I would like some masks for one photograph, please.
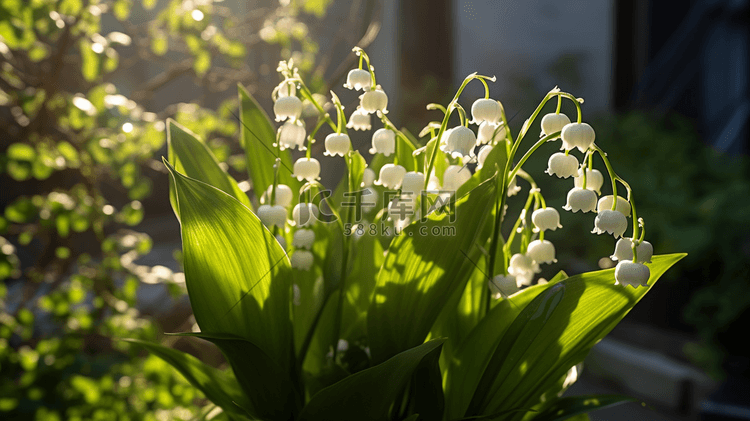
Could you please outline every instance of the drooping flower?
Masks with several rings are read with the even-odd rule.
[[[375,182],[376,185],[382,185],[387,188],[392,189],[398,189],[401,185],[404,177],[406,173],[406,170],[403,166],[395,164],[385,164],[381,168],[378,181]]]
[[[288,149],[292,149],[296,146],[300,150],[304,150],[306,149],[304,145],[306,136],[306,132],[304,124],[298,120],[288,120],[280,127],[278,136],[279,142],[279,146],[281,150]]]
[[[419,196],[424,188],[425,181],[425,177],[423,173],[419,172],[412,172],[414,171],[405,173],[402,183],[402,194],[409,195],[413,198],[415,198]]]
[[[275,101],[274,106],[275,120],[278,122],[289,119],[298,120],[302,112],[302,101],[295,96],[281,96]]]
[[[383,113],[387,113],[386,107],[387,109],[388,97],[379,85],[373,90],[366,90],[366,92],[360,96],[360,107],[366,112],[370,114],[379,111]]]
[[[471,178],[471,171],[466,167],[451,165],[445,170],[443,178],[443,190],[454,192],[456,191]]]
[[[604,178],[601,172],[595,169],[586,169],[586,189],[594,191],[598,194],[602,194],[600,190],[604,182]],[[574,178],[574,183],[575,187],[583,187],[583,175],[582,168],[578,170],[578,175]]]
[[[550,230],[554,231],[558,228],[562,228],[562,225],[560,223],[560,218],[559,214],[557,210],[551,207],[536,209],[532,214],[532,221],[535,226],[541,231]]]
[[[300,249],[311,249],[315,239],[315,233],[313,230],[307,229],[302,228],[295,231],[293,237],[292,245],[296,248]]]
[[[476,124],[480,124],[486,121],[492,123],[498,123],[501,117],[501,111],[500,104],[498,101],[491,99],[486,99],[482,98],[475,101],[472,105],[471,111],[473,119],[472,119],[471,123]]]
[[[584,213],[594,211],[597,203],[597,197],[594,191],[577,187],[575,187],[569,191],[567,195],[567,204],[562,208],[574,213],[580,210]]]
[[[347,82],[343,86],[348,89],[361,90],[371,86],[372,81],[370,73],[366,70],[362,69],[353,69],[348,72],[347,78]]]
[[[493,296],[493,298],[497,299],[503,296],[507,297],[519,291],[519,288],[515,276],[511,275],[497,275],[491,279],[493,280],[488,281],[489,287]]]
[[[559,152],[550,156],[548,163],[548,168],[545,172],[550,175],[554,175],[560,178],[567,178],[576,175],[578,168],[578,161],[576,157],[572,155],[566,155],[563,153]]]
[[[473,156],[473,149],[476,144],[476,137],[473,131],[467,127],[461,126],[453,128],[447,140],[443,151],[455,158],[460,157],[469,157]]]
[[[298,227],[302,227],[307,226],[314,224],[317,219],[319,215],[319,209],[315,204],[311,203],[298,203],[293,209],[292,215],[295,223]]]
[[[632,243],[632,238],[628,237],[623,237],[617,241],[614,254],[609,257],[613,260],[633,260]],[[650,263],[653,255],[653,246],[647,241],[643,241],[636,247],[637,257],[637,263]]]
[[[283,184],[279,184],[276,186],[275,199],[275,203],[270,203],[273,191],[273,185],[269,186],[266,192],[265,197],[267,202],[272,205],[279,205],[285,208],[291,204],[293,197],[292,189],[288,186]]]
[[[478,131],[477,142],[476,141],[477,146],[484,144],[492,143],[493,141],[497,141],[502,140],[506,138],[506,130],[505,126],[498,123],[492,123],[485,121],[479,125]]]
[[[371,119],[370,114],[365,111],[360,107],[357,107],[355,111],[351,115],[347,123],[346,127],[352,129],[362,131],[369,130],[372,128],[371,123]]]
[[[314,258],[313,254],[309,251],[305,250],[297,250],[291,255],[290,259],[291,267],[295,269],[307,271],[310,270],[314,262]]]
[[[549,135],[553,133],[561,131],[565,125],[570,124],[570,120],[567,115],[560,113],[550,113],[542,117],[541,124],[541,130],[543,136]]]
[[[296,161],[293,167],[294,175],[299,181],[304,180],[310,181],[314,181],[319,179],[320,171],[320,165],[319,161],[314,158],[307,158],[303,157]]]
[[[586,123],[570,123],[562,128],[561,136],[563,143],[563,148],[567,150],[571,149],[575,146],[579,151],[584,152],[590,148],[593,144],[595,139],[595,133],[592,127]]]
[[[650,270],[646,265],[626,260],[621,260],[617,265],[615,269],[615,285],[621,284],[622,285],[628,285],[634,288],[641,286],[647,286],[650,275]]]
[[[600,212],[604,210],[611,210],[613,203],[614,199],[614,195],[608,195],[600,198],[597,204],[597,211]],[[628,201],[624,198],[618,195],[616,207],[616,211],[621,213],[626,216],[630,216],[631,207]]]
[[[551,263],[556,262],[554,245],[549,240],[535,240],[528,244],[527,255],[533,259],[537,263]]]
[[[518,285],[530,285],[534,275],[540,272],[541,270],[538,263],[534,262],[532,258],[525,254],[516,253],[511,257],[508,272],[516,278]]]
[[[594,230],[591,232],[597,234],[610,233],[616,238],[621,237],[627,228],[627,221],[625,215],[620,212],[607,209],[598,212],[594,222]]]
[[[258,207],[257,216],[266,227],[271,228],[275,226],[283,228],[286,222],[287,212],[283,206],[277,205],[262,205]]]
[[[485,162],[487,157],[491,151],[492,150],[492,146],[485,146],[480,149],[478,154],[477,155],[477,169],[479,169],[483,168]]]
[[[338,155],[343,157],[347,153],[351,150],[351,141],[348,135],[343,133],[330,133],[325,139],[325,146],[326,150],[323,155],[329,156],[333,156]]]
[[[381,153],[385,156],[389,156],[395,152],[396,139],[395,134],[392,130],[382,128],[374,131],[372,138],[372,148],[368,151],[372,154]]]

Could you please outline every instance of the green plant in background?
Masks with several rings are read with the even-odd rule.
[[[345,87],[364,91],[348,122],[337,95],[331,92],[337,115],[335,121],[318,103],[291,63],[282,62],[278,69],[284,79],[274,91],[276,121],[283,122],[278,131],[252,97],[240,86],[242,142],[247,152],[247,167],[260,203],[252,205],[200,138],[173,121],[167,121],[172,206],[181,224],[186,287],[200,332],[177,334],[205,339],[219,347],[233,369],[221,372],[186,354],[149,342],[131,338],[177,368],[231,419],[274,420],[467,420],[472,419],[551,420],[585,416],[585,412],[629,400],[620,396],[559,397],[576,380],[580,364],[592,346],[608,333],[683,254],[653,256],[629,185],[615,173],[606,155],[594,141],[594,130],[581,120],[580,99],[554,88],[513,137],[500,102],[489,98],[488,76],[469,75],[447,107],[431,103],[428,108],[444,112],[442,121],[429,123],[423,132],[430,140],[421,148],[409,133],[396,129],[387,116],[387,95],[378,84],[366,53],[358,48],[359,68],[350,70]],[[532,286],[540,265],[555,263],[554,232],[560,227],[558,210],[548,207],[532,176],[521,167],[544,144],[560,139],[564,150],[551,156],[547,173],[562,178],[575,177],[581,186],[570,190],[565,210],[596,213],[593,231],[621,237],[628,228],[627,215],[633,215],[632,237],[619,250],[617,268],[568,276],[564,272]],[[334,193],[318,183],[322,163],[311,156],[311,145],[324,125],[333,131],[325,137],[326,155],[343,158],[348,172]],[[347,128],[369,131],[374,114],[384,127],[373,134],[370,165],[352,146]],[[544,135],[519,158],[520,144],[546,103],[557,98],[557,111],[541,118]],[[502,230],[507,201],[522,190],[522,183],[529,184],[527,200],[506,237]],[[471,120],[458,100],[466,84],[475,79],[484,83],[486,95],[471,107]],[[605,178],[592,167],[594,155],[603,160],[614,195],[596,198]],[[302,112],[302,100],[310,101],[319,112],[309,136]],[[576,104],[577,120],[574,124],[559,108],[565,98]],[[288,148],[306,152],[293,164]],[[448,129],[452,113],[457,112],[461,124]],[[580,168],[574,149],[584,153]],[[479,125],[476,135],[468,124]]]
[[[200,414],[201,395],[169,366],[124,342],[112,342],[107,338],[124,336],[155,340],[162,329],[136,306],[143,284],[163,283],[174,297],[183,295],[182,275],[162,266],[140,265],[137,260],[149,252],[153,243],[147,234],[133,230],[141,223],[153,186],[151,179],[166,172],[156,157],[165,146],[165,119],[168,115],[208,139],[212,152],[236,168],[244,169],[244,162],[223,139],[237,132],[231,107],[220,106],[218,113],[210,110],[223,101],[222,92],[239,81],[251,86],[264,80],[258,57],[294,58],[310,72],[326,70],[315,67],[318,50],[311,23],[320,22],[330,1],[299,1],[247,11],[211,1],[1,0],[0,9],[0,153],[3,210],[0,221],[0,419],[189,419]],[[192,103],[162,102],[175,79],[183,78],[179,99]],[[191,322],[184,313],[177,324],[189,329]]]

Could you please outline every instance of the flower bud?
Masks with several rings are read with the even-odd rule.
[[[594,191],[598,194],[602,194],[600,190],[604,182],[604,178],[601,172],[595,169],[586,169],[586,189]],[[574,183],[575,187],[583,187],[583,172],[581,167],[578,172],[574,179]]]
[[[547,207],[546,208],[536,209],[532,214],[532,221],[535,226],[541,231],[550,230],[554,231],[558,228],[562,228],[562,225],[560,223],[560,217],[558,212],[555,208]]]
[[[615,261],[620,260],[633,260],[632,245],[632,238],[624,237],[617,241],[614,254],[610,258]],[[651,263],[651,258],[653,255],[653,246],[648,241],[644,241],[636,247],[637,257],[637,263]]]
[[[443,150],[454,158],[461,157],[469,157],[473,155],[473,149],[477,141],[476,137],[473,131],[467,127],[461,126],[453,128],[447,140]]]
[[[315,239],[315,234],[313,230],[307,229],[302,228],[295,231],[292,244],[295,248],[300,249],[311,249]]]
[[[293,197],[292,189],[288,186],[283,184],[279,184],[276,186],[275,199],[275,203],[272,203],[272,205],[277,205],[281,206],[285,208],[291,204]],[[266,201],[270,202],[272,196],[273,190],[273,185],[268,187],[268,188],[265,194]]]
[[[472,175],[470,170],[466,167],[459,166],[455,165],[450,165],[444,173],[443,182],[443,190],[455,192],[465,183],[470,179]]]
[[[497,275],[489,281],[489,287],[493,295],[493,298],[497,299],[503,296],[509,296],[519,291],[519,288],[515,276],[511,275]]]
[[[362,95],[360,97],[360,107],[366,112],[371,114],[377,111],[387,113],[386,109],[388,101],[388,97],[378,84],[377,89],[367,91]]]
[[[314,262],[314,258],[313,254],[309,251],[305,250],[297,250],[291,255],[290,260],[292,268],[306,271],[310,270]]]
[[[302,101],[295,96],[284,96],[277,99],[274,104],[274,112],[276,116],[275,120],[278,122],[290,119],[299,119],[302,111]]]
[[[501,111],[500,104],[498,101],[491,99],[477,99],[472,106],[471,111],[473,119],[470,123],[479,124],[486,121],[492,123],[498,123],[501,117]]]
[[[567,178],[576,175],[578,168],[578,161],[576,157],[572,155],[566,155],[563,153],[559,152],[550,156],[548,163],[548,168],[545,172],[550,175],[554,175],[560,178]]]
[[[300,181],[305,180],[310,181],[314,181],[319,179],[320,171],[320,166],[319,161],[314,158],[299,158],[295,163],[293,167],[294,175]]]
[[[617,265],[615,269],[615,285],[621,284],[622,285],[628,285],[634,288],[641,286],[647,286],[650,275],[650,270],[646,265],[626,260],[622,260]]]
[[[368,187],[372,186],[375,180],[376,175],[374,171],[370,168],[368,167],[369,168],[365,168],[363,175],[363,180],[361,186],[362,187]]]
[[[597,203],[597,195],[591,190],[575,187],[569,191],[567,195],[567,204],[562,208],[574,213],[580,210],[584,213],[594,211]]]
[[[293,209],[292,215],[294,221],[297,226],[301,227],[308,226],[315,223],[319,215],[319,211],[318,207],[314,204],[310,203],[298,203]]]
[[[372,138],[372,148],[368,151],[372,154],[381,153],[385,156],[389,156],[395,152],[396,139],[395,134],[392,130],[382,128],[374,131]]]
[[[511,197],[517,194],[521,189],[521,187],[517,185],[516,177],[514,176],[510,183],[508,187],[507,194],[508,197]]]
[[[627,221],[625,215],[617,211],[607,210],[602,210],[597,215],[594,222],[595,227],[592,233],[601,234],[606,232],[611,234],[616,238],[621,237],[627,228]]]
[[[492,123],[485,121],[479,125],[478,131],[477,142],[477,146],[484,144],[492,143],[495,141],[505,140],[506,136],[506,130],[504,125],[502,126],[497,123]]]
[[[600,198],[597,204],[597,211],[600,212],[604,210],[611,210],[612,208],[614,197],[613,195],[607,195]],[[628,201],[624,198],[618,195],[617,200],[616,211],[621,213],[626,216],[630,216],[631,207]]]
[[[347,123],[346,127],[351,129],[363,131],[371,129],[371,116],[360,107],[357,108],[351,115]]]
[[[343,86],[348,89],[361,90],[367,88],[371,86],[372,81],[370,73],[366,70],[362,69],[353,69],[348,72],[347,78],[347,82]]]
[[[401,185],[407,170],[403,166],[395,164],[386,164],[381,167],[378,181],[375,182],[376,185],[382,185],[389,189],[398,189]]]
[[[258,207],[257,214],[258,217],[264,225],[270,229],[271,227],[275,226],[283,228],[286,222],[287,212],[283,206],[277,205],[273,206],[269,205],[262,205]]]
[[[325,142],[325,146],[326,150],[323,155],[329,156],[333,156],[338,155],[343,157],[347,153],[351,150],[351,142],[349,136],[346,134],[341,133],[339,134],[335,133],[331,133],[326,137]]]
[[[561,113],[559,114],[555,113],[551,113],[544,116],[541,121],[541,127],[542,135],[545,136],[562,130],[565,125],[570,124],[570,120],[567,115]]]
[[[304,146],[306,134],[304,124],[298,120],[287,120],[279,129],[279,133],[278,137],[279,141],[280,150],[289,149],[293,149],[296,145],[299,150],[305,150],[305,146]]]
[[[528,244],[527,254],[534,261],[539,264],[544,263],[551,263],[556,262],[554,245],[549,240],[535,240]]]
[[[561,134],[564,149],[568,150],[577,147],[579,151],[584,152],[590,148],[593,144],[595,139],[595,133],[592,127],[586,123],[570,123],[563,127]]]

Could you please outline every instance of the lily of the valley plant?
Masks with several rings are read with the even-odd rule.
[[[276,127],[243,87],[239,88],[243,144],[255,199],[251,201],[200,140],[170,120],[168,126],[171,203],[181,223],[186,284],[199,332],[183,333],[213,342],[224,354],[232,370],[218,371],[189,355],[154,344],[138,342],[173,365],[232,420],[560,420],[627,400],[620,396],[560,397],[575,380],[587,352],[617,324],[668,268],[684,256],[679,254],[652,256],[653,248],[644,238],[645,224],[637,215],[632,188],[615,173],[608,157],[596,142],[594,129],[582,121],[581,99],[554,88],[514,136],[500,102],[490,98],[487,76],[472,74],[466,78],[449,104],[427,106],[443,117],[423,129],[424,147],[408,131],[396,129],[387,116],[388,99],[365,52],[355,47],[360,67],[351,71],[344,87],[362,92],[358,108],[347,115],[333,91],[330,100],[309,90],[291,62],[282,62],[278,69],[283,79],[273,93]],[[521,169],[530,156],[547,142],[560,142],[561,151],[550,156],[547,173],[571,185],[564,211],[594,213],[592,233],[612,235],[616,268],[568,276],[562,271],[548,281],[535,279],[541,265],[556,264],[554,239],[590,233],[562,233],[559,210],[548,206],[532,175]],[[320,172],[337,160],[345,162],[347,174],[332,195],[319,181]],[[373,130],[370,164],[353,147],[347,130]],[[486,96],[473,102],[468,114],[458,101],[464,88],[475,79],[484,85]],[[327,125],[333,132],[325,137],[324,163],[310,156],[320,128]],[[506,215],[508,199],[526,194],[525,205],[518,216]],[[532,144],[523,140],[534,124],[541,124],[542,137]],[[575,123],[559,110],[566,99],[576,105]],[[557,100],[557,111],[538,118],[546,102]],[[513,218],[513,228],[505,234],[501,229],[506,218]],[[289,149],[306,152],[293,163]],[[451,115],[457,115],[460,125],[450,128]],[[603,188],[611,186],[611,195],[599,197]],[[603,171],[593,168],[601,160]]]

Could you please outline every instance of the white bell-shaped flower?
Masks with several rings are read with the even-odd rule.
[[[346,127],[352,129],[362,131],[369,130],[372,128],[371,123],[371,119],[370,114],[364,111],[361,107],[357,107],[357,108],[351,115],[347,123]]]
[[[275,226],[283,228],[286,222],[287,216],[287,211],[283,206],[277,205],[272,206],[270,205],[262,205],[258,207],[257,214],[258,217],[264,225],[270,229]]]
[[[275,199],[275,203],[270,203],[273,191],[273,185],[269,186],[265,194],[264,201],[270,204],[275,205],[279,205],[285,208],[291,204],[293,197],[292,189],[288,186],[283,184],[279,184],[276,186]]]
[[[300,181],[305,180],[310,181],[314,181],[319,179],[320,171],[320,164],[318,160],[314,158],[309,158],[303,157],[296,161],[293,167],[294,176]]]
[[[302,112],[302,101],[295,96],[280,96],[275,102],[273,107],[277,122],[283,121],[289,119],[299,119]]]
[[[323,155],[329,156],[333,156],[338,155],[343,157],[347,153],[351,150],[351,141],[348,135],[343,133],[330,133],[325,139],[325,146],[326,150]]]
[[[541,121],[541,125],[542,137],[556,132],[562,131],[563,127],[564,127],[571,122],[567,115],[560,113],[561,114],[553,113],[544,115]]]
[[[295,248],[300,249],[311,249],[315,239],[315,232],[310,229],[306,229],[302,228],[295,231],[293,237],[292,243]]]
[[[375,182],[376,185],[381,185],[389,189],[398,189],[401,185],[407,170],[403,166],[395,164],[386,164],[381,167],[378,181]]]
[[[489,146],[485,146],[480,149],[478,154],[477,155],[477,169],[479,169],[483,168],[485,162],[487,157],[491,151],[492,150],[492,146],[487,145]]]
[[[298,227],[302,227],[311,225],[316,222],[319,215],[319,209],[315,204],[311,203],[298,203],[293,209],[292,215],[295,223]]]
[[[503,275],[501,274],[494,277],[488,282],[493,298],[497,299],[503,296],[507,297],[514,294],[519,291],[519,288],[515,276],[511,275]]]
[[[360,107],[366,112],[371,114],[379,111],[387,114],[387,109],[388,98],[386,94],[378,84],[375,90],[367,90],[364,94],[360,96]]]
[[[532,258],[525,254],[516,253],[511,257],[508,272],[515,277],[518,285],[530,285],[534,275],[541,271],[539,264],[535,262]]]
[[[445,170],[443,178],[443,190],[454,192],[456,191],[465,183],[470,179],[472,175],[470,170],[466,167],[451,165]]]
[[[441,151],[445,152],[447,147],[447,141],[454,128],[449,128],[444,131],[441,137],[439,147]]]
[[[620,212],[607,209],[598,212],[594,222],[594,229],[592,233],[600,234],[607,233],[611,234],[616,238],[621,237],[627,228],[627,220],[624,214]]]
[[[492,123],[485,121],[479,125],[477,139],[477,146],[484,144],[493,143],[497,141],[504,140],[506,136],[506,131],[505,126],[498,123]]]
[[[361,187],[368,187],[372,186],[375,181],[376,177],[376,176],[375,172],[369,167],[364,169],[363,178],[361,185]]]
[[[281,150],[292,149],[296,146],[300,150],[304,150],[306,149],[304,145],[306,136],[306,132],[304,124],[298,120],[287,120],[279,129],[278,139],[279,141],[279,146]]]
[[[535,240],[530,242],[527,249],[527,255],[533,259],[537,264],[546,263],[555,263],[558,261],[555,257],[555,249],[553,244],[547,240]]]
[[[579,151],[584,152],[590,148],[593,144],[595,139],[595,133],[592,127],[586,123],[570,123],[563,127],[561,134],[564,149],[568,150],[574,147],[578,148]]]
[[[632,238],[624,237],[617,241],[614,254],[609,257],[613,260],[633,260],[632,245]],[[653,245],[647,241],[644,241],[636,247],[637,257],[637,263],[651,263],[651,259],[653,255]]]
[[[385,156],[389,156],[395,152],[396,139],[395,132],[388,129],[382,128],[374,131],[372,138],[372,148],[368,151],[372,154],[381,153]]]
[[[535,226],[541,231],[550,230],[554,231],[558,228],[562,228],[562,225],[560,223],[560,216],[557,210],[551,207],[536,209],[532,214],[532,221]]]
[[[600,198],[597,204],[597,211],[600,212],[604,210],[611,210],[613,205],[614,197],[613,195],[608,195]],[[616,207],[616,211],[621,213],[626,216],[630,216],[631,207],[628,201],[624,198],[618,195]]]
[[[411,199],[416,199],[420,195],[424,188],[425,181],[425,177],[423,173],[419,172],[407,172],[403,178],[401,190],[404,195],[410,195]]]
[[[370,73],[366,70],[362,69],[353,69],[348,72],[347,78],[347,82],[343,86],[348,89],[361,90],[367,88],[371,86],[372,81]]]
[[[498,123],[501,118],[501,111],[500,104],[498,101],[491,99],[477,99],[472,105],[471,111],[473,119],[470,123],[476,124],[480,124],[485,121],[491,123]]]
[[[551,155],[548,161],[548,168],[545,172],[550,175],[554,175],[560,178],[567,178],[576,175],[579,167],[577,158],[572,155],[566,155],[563,153],[559,152]]]
[[[580,210],[584,213],[588,212],[592,212],[596,209],[597,201],[597,197],[594,191],[577,187],[575,187],[569,191],[567,195],[567,204],[562,208],[574,213]]]
[[[601,172],[595,169],[586,169],[586,189],[594,191],[598,194],[602,194],[600,190],[604,182],[604,178]],[[583,187],[583,173],[582,168],[578,170],[577,176],[574,179],[574,183],[575,187]]]
[[[444,151],[455,158],[460,157],[471,157],[473,154],[473,149],[476,144],[477,139],[473,131],[467,127],[461,126],[453,128],[453,129],[447,139]]]
[[[290,259],[291,267],[295,269],[307,271],[310,270],[314,262],[314,258],[313,254],[309,251],[305,250],[297,250],[291,255]]]
[[[615,285],[621,284],[625,286],[628,285],[634,288],[641,286],[647,286],[650,275],[650,270],[646,265],[626,260],[621,260],[617,265],[615,269]]]

